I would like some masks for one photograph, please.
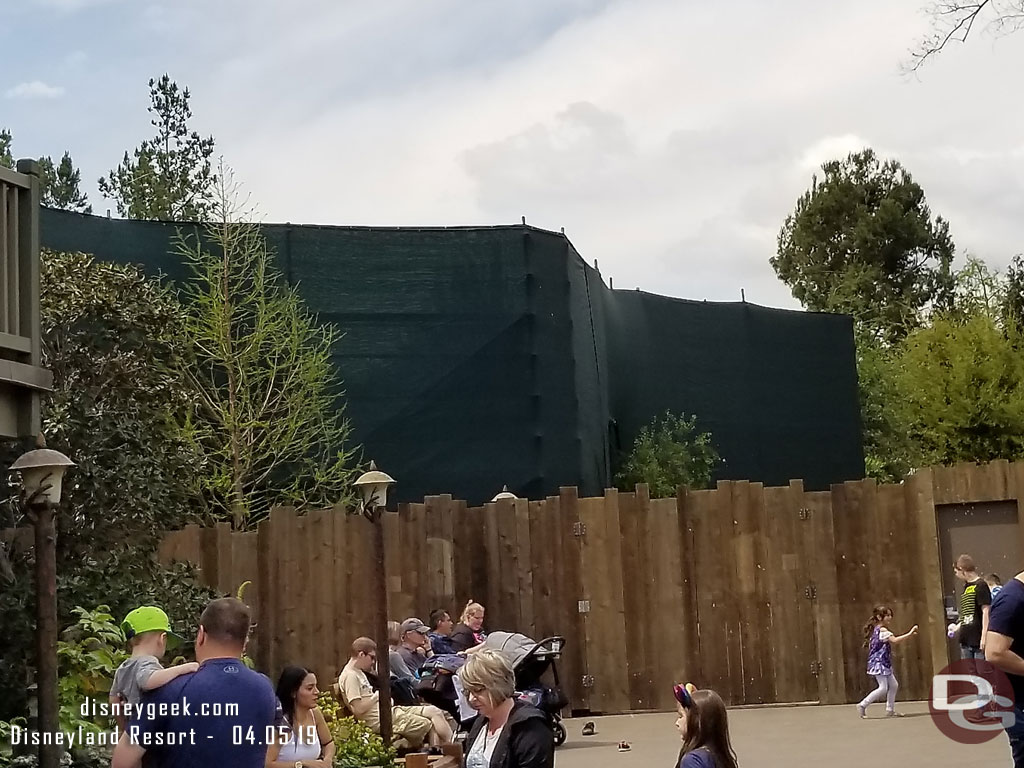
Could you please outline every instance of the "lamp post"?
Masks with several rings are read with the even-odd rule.
[[[67,468],[75,464],[60,452],[44,448],[45,443],[40,435],[38,448],[21,455],[9,469],[21,473],[22,499],[35,528],[35,564],[37,628],[37,663],[36,668],[38,723],[39,731],[44,734],[56,734],[58,730],[57,671],[56,534],[54,514],[61,497],[63,476]],[[39,768],[58,768],[60,759],[60,745],[39,743]]]
[[[377,610],[376,621],[377,663],[380,733],[385,746],[391,746],[393,736],[389,654],[388,619],[388,598],[383,521],[382,517],[385,507],[388,488],[397,481],[377,469],[375,463],[371,461],[369,471],[360,476],[354,483],[361,495],[361,511],[374,527],[374,544],[377,563]]]

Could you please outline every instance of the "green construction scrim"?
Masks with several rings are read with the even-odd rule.
[[[402,502],[448,492],[473,504],[488,500],[506,484],[520,497],[541,498],[572,484],[584,495],[599,495],[611,482],[614,464],[645,422],[667,409],[695,414],[726,460],[718,477],[781,484],[802,477],[810,490],[863,476],[852,325],[847,317],[767,309],[751,305],[684,301],[633,291],[608,290],[597,271],[586,264],[564,235],[525,226],[445,228],[361,228],[270,224],[262,227],[284,277],[297,287],[311,310],[344,333],[333,353],[356,443],[399,482],[394,494]],[[180,225],[111,219],[43,209],[40,240],[47,249],[89,252],[104,260],[137,264],[175,284],[189,277],[171,242]]]

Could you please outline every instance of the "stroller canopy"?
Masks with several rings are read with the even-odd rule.
[[[536,645],[536,641],[523,634],[496,631],[487,635],[483,644],[485,648],[504,652],[515,669]]]

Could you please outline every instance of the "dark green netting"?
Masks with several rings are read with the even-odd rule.
[[[718,304],[678,300],[632,291],[610,291],[563,235],[521,226],[482,228],[367,228],[266,225],[264,231],[288,281],[297,284],[310,309],[345,333],[335,352],[355,438],[366,454],[400,481],[395,494],[402,501],[445,492],[478,504],[507,485],[518,495],[536,498],[555,493],[560,485],[577,485],[583,495],[599,494],[608,484],[615,457],[629,445],[642,424],[667,408],[696,414],[727,461],[718,476],[776,484],[803,477],[811,490],[863,476],[852,330],[850,318],[761,308],[748,304]],[[47,249],[83,251],[111,261],[136,264],[178,282],[187,276],[172,249],[175,225],[109,219],[43,209],[40,240]]]

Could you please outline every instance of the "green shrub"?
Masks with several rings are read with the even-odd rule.
[[[350,717],[341,717],[341,708],[337,701],[328,692],[322,692],[319,698],[318,703],[330,730],[336,747],[334,762],[335,768],[362,768],[367,767],[396,768],[396,750],[392,747],[386,747],[381,737],[364,724]]]

